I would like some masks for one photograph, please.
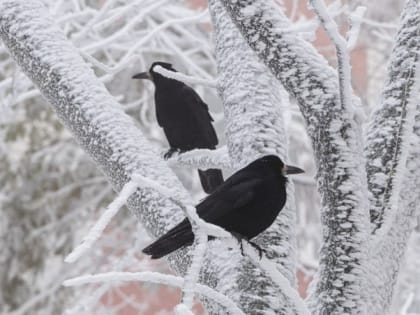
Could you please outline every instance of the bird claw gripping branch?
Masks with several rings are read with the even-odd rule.
[[[182,151],[176,148],[172,148],[172,147],[163,155],[165,156],[163,156],[165,160],[167,160],[172,157],[173,154],[176,153],[182,153]]]

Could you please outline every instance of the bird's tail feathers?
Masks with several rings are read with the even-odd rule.
[[[224,182],[222,171],[219,169],[209,169],[204,171],[202,170],[198,170],[199,178],[200,176],[200,181],[204,191],[208,194],[210,194],[219,186]]]
[[[193,244],[194,237],[189,220],[184,223],[176,226],[150,245],[144,248],[142,251],[144,253],[151,256],[152,259],[157,259],[167,255],[172,252],[184,246]]]

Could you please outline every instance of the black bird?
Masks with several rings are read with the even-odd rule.
[[[198,215],[204,220],[222,227],[237,237],[250,240],[268,228],[273,222],[285,204],[286,200],[286,187],[287,179],[284,175],[304,173],[304,171],[297,167],[285,165],[277,156],[268,155],[254,161],[234,174],[216,189],[212,194],[208,196],[196,206]],[[187,218],[185,219],[142,251],[146,254],[151,255],[153,259],[160,258],[182,247],[192,245],[194,238],[191,225]]]
[[[213,119],[209,113],[207,105],[193,89],[182,82],[168,78],[154,71],[156,66],[160,66],[170,71],[176,72],[171,64],[163,62],[154,62],[151,66],[148,72],[139,73],[132,77],[136,79],[148,79],[154,82],[155,88],[155,98],[156,114],[158,123],[163,129],[170,146],[169,151],[165,154],[165,158],[169,158],[176,151],[183,152],[195,149],[215,149],[218,142],[217,136],[212,124]],[[213,192],[216,187],[223,183],[223,178],[221,170],[217,169],[209,169],[207,170],[198,170],[201,183],[204,191],[209,194]]]

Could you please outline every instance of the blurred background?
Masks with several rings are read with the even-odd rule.
[[[66,314],[131,315],[172,314],[172,307],[177,304],[180,295],[178,290],[156,285],[133,283],[129,285],[101,285],[67,288],[60,286],[63,280],[80,274],[113,271],[139,271],[152,270],[170,272],[162,261],[151,261],[140,254],[142,247],[151,240],[127,209],[122,210],[90,253],[75,264],[65,264],[63,259],[82,238],[98,216],[115,196],[106,180],[62,125],[38,91],[13,62],[4,46],[0,42],[0,314],[9,315],[40,314],[45,315]],[[153,98],[153,83],[130,79],[133,74],[147,70],[155,60],[171,62],[180,72],[207,79],[216,79],[216,66],[210,20],[205,1],[151,0],[44,0],[55,20],[118,101],[125,112],[131,116],[150,141],[165,151],[167,144],[163,133],[156,121]],[[357,6],[362,5],[368,7],[362,21],[359,39],[352,53],[353,89],[361,99],[360,113],[366,117],[378,102],[403,0],[372,1],[329,1],[330,12],[345,32]],[[306,175],[294,178],[298,219],[299,270],[297,274],[301,296],[306,296],[306,288],[316,270],[321,236],[319,220],[319,200],[314,179],[314,161],[303,121],[293,99],[284,94],[281,107],[290,137],[289,162],[306,169]],[[411,238],[405,262],[401,272],[391,314],[420,314],[420,231],[418,227]],[[277,0],[279,10],[284,10],[295,24],[296,30],[309,41],[335,66],[335,50],[303,0]],[[195,89],[209,105],[220,140],[220,146],[224,145],[223,109],[215,89],[196,85]],[[196,201],[204,197],[195,170],[180,167],[175,170]],[[197,304],[197,312],[204,312]]]

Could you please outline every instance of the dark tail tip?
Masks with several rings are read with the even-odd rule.
[[[142,252],[147,255],[151,256],[151,259],[158,259],[163,257],[175,251],[184,246],[188,246],[192,244],[194,239],[194,235],[191,230],[191,226],[189,224],[189,229],[184,230],[180,233],[175,235],[175,236],[171,234],[171,238],[166,234],[156,241],[143,249]]]
[[[154,250],[152,246],[148,246],[142,250],[143,253],[149,256],[150,256],[151,259],[157,259],[161,258],[167,254],[168,253],[164,253]]]
[[[221,169],[207,169],[209,170],[201,171],[203,170],[198,170],[198,172],[200,179],[201,184],[203,189],[207,194],[211,194],[214,190],[224,182],[224,181]]]
[[[158,259],[163,257],[165,255],[160,255],[156,253],[151,253],[153,252],[145,251],[143,248],[142,252],[147,255],[150,256],[151,259]]]

